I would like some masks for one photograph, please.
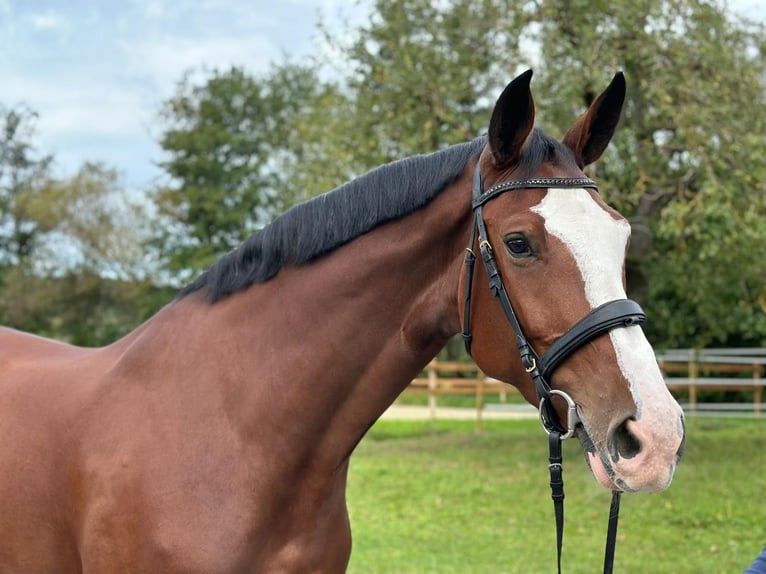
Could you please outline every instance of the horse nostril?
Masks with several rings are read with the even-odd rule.
[[[628,424],[635,419],[631,417],[624,421],[613,430],[608,440],[609,450],[614,462],[620,458],[631,459],[641,452],[641,444],[638,438],[628,429]]]

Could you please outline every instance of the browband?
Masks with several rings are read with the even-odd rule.
[[[534,178],[511,180],[498,184],[488,189],[483,193],[473,199],[472,206],[474,210],[503,193],[510,190],[534,188],[585,188],[598,189],[596,182],[589,178],[586,177],[582,178]]]

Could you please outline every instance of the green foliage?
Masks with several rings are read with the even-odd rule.
[[[406,422],[380,421],[372,428],[351,459],[348,496],[354,545],[349,568],[350,573],[519,573],[555,571],[555,533],[547,470],[547,443],[537,421],[485,421],[485,429],[479,436],[473,432],[473,421]],[[686,452],[669,490],[656,494],[630,494],[623,497],[615,565],[616,571],[638,573],[742,572],[760,551],[766,513],[762,505],[742,505],[741,500],[761,500],[766,494],[766,481],[759,470],[766,442],[759,422],[705,420],[690,426]],[[566,523],[563,560],[565,572],[600,573],[610,493],[596,483],[583,460],[579,444],[568,440],[564,445],[566,500]]]
[[[517,53],[523,15],[512,2],[459,0],[437,3],[426,0],[378,0],[374,5],[370,23],[353,32],[354,41],[346,45],[335,45],[348,60],[347,80],[354,104],[355,132],[358,153],[372,166],[416,153],[427,152],[472,139],[486,130],[494,98],[515,72],[511,63]]]
[[[543,126],[561,135],[619,68],[627,73],[629,92],[621,128],[606,155],[593,169],[606,198],[630,218],[634,231],[627,269],[630,294],[650,310],[652,339],[661,346],[699,346],[711,343],[759,344],[766,339],[766,280],[761,263],[766,245],[763,183],[766,175],[763,28],[735,18],[716,0],[650,0],[610,2],[551,0],[526,5],[502,0],[431,2],[424,0],[378,1],[373,3],[369,23],[338,36],[323,29],[325,41],[345,64],[322,76],[323,61],[275,66],[269,75],[255,79],[238,70],[214,73],[202,86],[181,85],[178,96],[166,104],[166,119],[173,119],[161,143],[174,157],[163,165],[178,184],[160,194],[161,211],[188,231],[179,234],[177,225],[164,226],[169,232],[161,240],[173,271],[200,269],[234,246],[282,207],[329,189],[374,166],[407,155],[426,152],[475,137],[485,129],[493,97],[518,70],[522,54],[539,61],[534,89]],[[446,354],[460,357],[459,343],[451,343]]]
[[[225,252],[231,249],[256,228],[259,209],[268,211],[275,200],[268,188],[268,179],[263,172],[268,159],[264,135],[271,127],[263,86],[237,68],[226,72],[216,72],[204,86],[192,86],[186,77],[179,83],[177,95],[165,104],[162,115],[169,125],[159,142],[169,158],[161,164],[171,178],[171,183],[158,192],[156,199],[161,215],[172,218],[174,225],[169,228],[162,226],[163,251],[169,255],[168,266],[173,271],[204,268]],[[177,224],[184,225],[181,233]]]
[[[297,66],[287,63],[263,78],[254,78],[238,68],[214,72],[203,85],[193,85],[187,76],[179,84],[176,96],[164,104],[162,117],[168,126],[159,141],[168,158],[161,163],[171,182],[157,192],[156,201],[162,217],[156,244],[166,258],[169,271],[184,275],[203,269],[266,223],[297,196],[295,182],[289,174],[289,168],[308,156],[321,138],[312,128],[319,114],[316,105],[329,98],[337,104],[336,95],[327,91],[309,66]]]
[[[26,107],[20,106],[14,109],[6,109],[0,105],[0,268],[21,263],[34,252],[39,231],[39,225],[29,212],[30,196],[34,196],[48,173],[52,157],[39,155],[36,151],[34,144],[36,133],[35,122],[37,115]]]
[[[68,179],[47,180],[30,199],[28,207],[30,213],[38,223],[41,232],[47,234],[41,242],[39,255],[36,259],[37,268],[49,270],[54,273],[80,268],[104,275],[130,278],[140,274],[139,265],[143,256],[141,220],[145,217],[145,208],[138,199],[130,198],[121,181],[120,173],[102,164],[85,163],[74,176]],[[70,258],[61,257],[58,252],[61,243],[65,243],[73,254]]]
[[[101,346],[112,342],[132,329],[157,311],[160,306],[170,300],[175,290],[155,286],[148,281],[107,279],[88,269],[79,269],[57,277],[35,275],[19,265],[8,272],[5,284],[0,293],[0,316],[4,325],[84,346]]]
[[[277,117],[280,132],[272,134],[272,152],[270,161],[273,166],[272,174],[280,211],[294,204],[330,190],[351,179],[358,173],[356,169],[366,158],[358,157],[354,136],[356,132],[354,115],[347,113],[353,102],[340,86],[332,82],[322,80],[318,72],[321,68],[320,63],[309,60],[305,65],[286,64],[274,67],[268,79],[273,112]]]
[[[582,1],[551,0],[540,4],[537,16],[544,64],[540,92],[550,113],[545,118],[560,131],[570,123],[572,116],[592,99],[611,71],[623,69],[628,80],[628,98],[621,127],[607,155],[594,168],[606,198],[632,219],[634,234],[627,273],[632,294],[646,304],[651,316],[651,335],[662,346],[703,346],[713,342],[757,345],[766,340],[766,275],[761,264],[766,246],[766,196],[762,182],[766,181],[766,108],[763,96],[766,65],[763,55],[764,27],[737,20],[715,0],[650,0],[598,4]]]
[[[762,182],[736,180],[717,185],[709,182],[689,201],[672,203],[664,211],[657,227],[658,243],[666,251],[653,253],[652,281],[653,309],[657,313],[655,332],[662,332],[668,346],[745,345],[762,344],[766,335],[766,268],[763,263],[766,259],[766,191]],[[742,199],[750,203],[743,206]]]
[[[150,220],[151,240],[133,224],[150,216],[128,200],[117,173],[104,166],[87,165],[73,178],[53,182],[47,173],[51,158],[35,151],[34,113],[28,109],[0,110],[0,289],[19,289],[15,282],[65,276],[75,270],[111,278],[144,280],[145,250],[161,263],[148,271],[156,281],[180,283],[207,266],[289,206],[330,189],[383,162],[469,140],[486,129],[490,105],[507,81],[525,67],[535,67],[534,90],[541,126],[560,136],[619,68],[627,74],[628,96],[620,129],[604,157],[590,170],[601,183],[603,196],[630,218],[634,230],[627,267],[629,294],[645,304],[650,316],[650,336],[658,346],[759,345],[766,341],[766,192],[766,84],[766,36],[763,25],[740,20],[719,0],[543,0],[529,4],[502,0],[375,0],[368,23],[339,34],[320,27],[327,50],[300,63],[284,61],[257,78],[238,68],[181,78],[176,95],[164,103],[160,116],[165,182],[153,195],[158,214]],[[459,338],[448,345],[444,356],[464,358]],[[74,257],[62,246],[74,247]]]
[[[0,260],[14,264],[0,267],[0,320],[6,325],[88,346],[106,344],[131,329],[159,307],[154,294],[163,291],[166,301],[170,294],[141,278],[140,220],[141,208],[128,198],[117,171],[98,164],[86,164],[70,179],[54,180],[47,173],[50,156],[38,161],[32,157],[32,131],[23,132],[21,117],[8,114],[18,123],[6,127],[5,160],[0,166],[4,220],[0,229],[8,231],[0,255]],[[23,121],[29,121],[35,116],[30,112]]]

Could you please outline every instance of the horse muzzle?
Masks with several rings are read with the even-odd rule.
[[[685,442],[685,432],[683,414],[679,413],[673,418],[666,418],[660,426],[650,418],[643,420],[627,419],[616,425],[610,430],[605,441],[593,441],[584,426],[578,433],[586,454],[586,459],[595,478],[605,487],[630,492],[653,492],[665,490],[671,483],[678,463],[683,453]]]

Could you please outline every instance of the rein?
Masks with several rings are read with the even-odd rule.
[[[559,574],[561,570],[564,516],[564,490],[561,441],[573,437],[580,422],[577,405],[567,393],[552,388],[548,382],[555,369],[577,350],[591,340],[616,328],[642,324],[646,318],[640,306],[632,300],[621,299],[608,302],[594,309],[574,325],[541,356],[537,354],[528,341],[519,322],[503,283],[488,236],[482,212],[483,206],[503,193],[513,190],[535,188],[589,188],[597,190],[596,182],[588,178],[534,178],[511,180],[496,185],[484,191],[478,161],[473,176],[472,207],[475,217],[465,260],[467,278],[464,305],[463,337],[466,349],[470,356],[472,342],[470,314],[474,265],[476,258],[474,247],[476,240],[488,277],[490,291],[498,300],[504,313],[514,332],[518,351],[525,370],[533,379],[539,405],[540,421],[549,438],[549,471],[556,526],[557,562]],[[614,489],[611,502],[604,561],[604,574],[612,574],[621,492]],[[559,420],[552,402],[552,396],[558,396],[567,403],[567,415],[566,428]]]

